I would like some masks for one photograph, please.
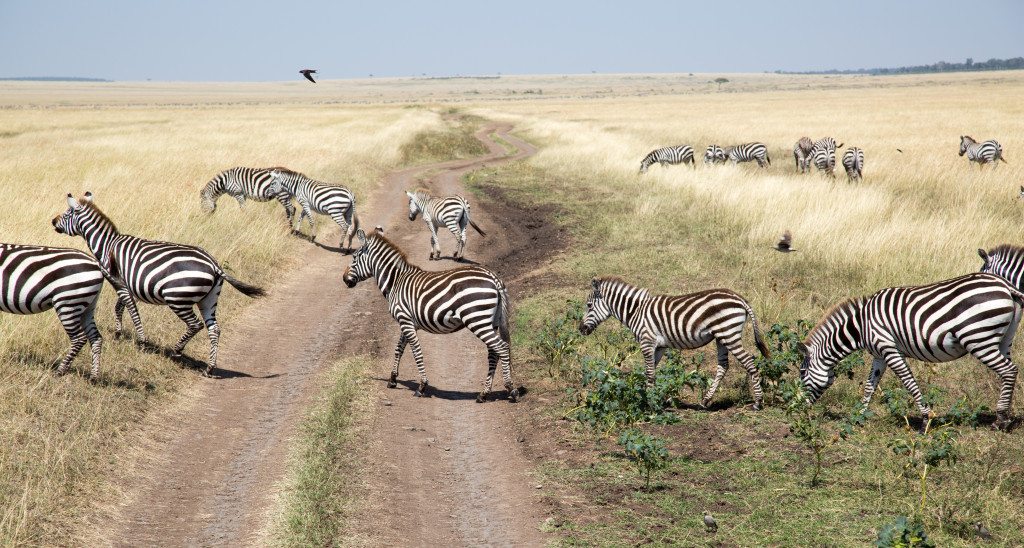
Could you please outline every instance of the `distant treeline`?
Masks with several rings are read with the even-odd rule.
[[[965,62],[959,63],[953,63],[942,61],[929,65],[909,66],[890,68],[877,68],[849,70],[841,70],[835,69],[820,71],[774,71],[778,74],[864,74],[875,75],[931,73],[977,71],[1010,70],[1017,70],[1024,69],[1024,57],[1017,57],[1008,59],[999,59],[993,58],[986,61],[975,62],[972,58],[967,58]]]
[[[42,76],[38,77],[0,77],[0,81],[57,81],[62,82],[66,81],[75,82],[112,82],[112,80],[97,78],[75,77],[53,76]]]

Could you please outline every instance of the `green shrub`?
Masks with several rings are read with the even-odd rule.
[[[645,489],[650,489],[650,480],[652,471],[664,469],[667,465],[668,453],[662,440],[644,433],[638,429],[632,428],[622,432],[618,439],[618,443],[623,449],[628,458],[634,462],[638,471],[645,479]]]
[[[892,523],[888,524],[881,528],[874,546],[880,548],[934,548],[935,544],[929,540],[923,524],[920,519],[911,520],[904,516],[900,516]]]
[[[566,311],[562,316],[546,321],[538,332],[534,345],[547,364],[548,377],[559,378],[569,376],[569,371],[575,368],[578,363],[578,350],[584,338],[578,329],[584,314],[583,302],[570,300]]]

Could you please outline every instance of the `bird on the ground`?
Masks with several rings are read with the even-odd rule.
[[[301,74],[307,79],[311,82],[316,83],[315,79],[310,75],[318,73],[316,69],[303,69],[298,72]]]
[[[797,250],[792,248],[792,236],[790,231],[786,230],[783,234],[774,248],[778,251],[786,253]]]
[[[705,510],[703,520],[707,531],[712,533],[717,532],[718,527],[717,523],[713,517]]]
[[[977,535],[983,539],[988,540],[992,538],[990,531],[988,529],[982,522],[979,521],[975,523],[975,528]]]

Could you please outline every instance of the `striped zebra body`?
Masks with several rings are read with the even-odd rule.
[[[238,281],[223,271],[212,256],[202,249],[186,245],[148,240],[120,233],[117,228],[92,202],[92,194],[87,192],[84,199],[76,200],[69,193],[66,213],[52,219],[56,232],[84,238],[95,257],[106,267],[111,259],[115,262],[126,289],[115,306],[116,332],[121,330],[121,318],[124,308],[128,308],[139,340],[145,339],[140,317],[135,309],[134,301],[138,300],[150,304],[168,306],[187,326],[185,333],[173,348],[173,353],[178,356],[192,337],[202,329],[205,323],[211,343],[210,358],[205,373],[209,374],[216,366],[218,344],[220,329],[216,319],[216,311],[221,288],[225,280],[244,294],[251,297],[264,295],[263,290]],[[197,304],[204,320],[199,320],[193,309]]]
[[[65,373],[73,360],[88,340],[92,351],[92,366],[89,376],[94,379],[98,376],[102,339],[94,319],[95,308],[105,278],[120,291],[124,289],[121,279],[101,267],[93,257],[79,250],[71,249],[0,243],[0,311],[20,315],[37,314],[53,309],[71,341],[71,346],[57,367],[57,374]]]
[[[275,168],[270,172],[276,184],[272,188],[272,192],[281,189],[299,202],[302,211],[295,226],[295,231],[300,231],[303,219],[308,218],[310,229],[310,240],[315,241],[315,225],[313,212],[329,216],[342,228],[342,237],[340,247],[351,248],[352,241],[358,222],[355,212],[355,196],[347,187],[330,185],[311,179],[303,174],[282,168]]]
[[[649,167],[655,163],[657,163],[664,167],[668,165],[675,165],[683,163],[689,163],[691,167],[695,167],[693,147],[687,145],[677,145],[679,146],[666,147],[657,149],[651,152],[642,160],[640,168],[640,173],[646,173]]]
[[[723,152],[734,165],[741,162],[756,161],[761,168],[767,167],[771,163],[767,152],[767,148],[763,143],[755,142],[726,147]]]
[[[813,148],[814,144],[809,137],[803,137],[794,145],[793,154],[796,166],[802,174],[809,170],[810,166],[811,152]]]
[[[413,192],[405,192],[409,198],[409,220],[414,221],[421,212],[431,234],[431,247],[430,260],[439,260],[441,256],[441,251],[438,240],[437,231],[438,226],[444,225],[457,238],[458,246],[453,255],[454,260],[458,260],[464,257],[467,226],[472,226],[482,237],[487,235],[470,219],[470,205],[462,196],[432,197],[424,190],[420,189]]]
[[[467,328],[486,345],[488,353],[488,369],[478,401],[483,402],[491,390],[494,373],[500,362],[504,382],[510,401],[518,399],[518,389],[514,388],[511,376],[509,321],[508,313],[509,301],[506,286],[490,271],[477,265],[436,272],[426,271],[410,263],[402,251],[384,237],[379,228],[376,233],[366,236],[361,229],[356,232],[362,246],[354,253],[351,265],[344,271],[343,280],[349,288],[370,277],[375,278],[380,290],[388,302],[390,312],[399,325],[401,332],[395,353],[394,365],[388,386],[392,388],[396,386],[399,364],[407,344],[411,345],[420,379],[416,396],[425,395],[428,384],[421,347],[416,334],[420,330],[437,334],[449,334]]]
[[[702,403],[706,407],[713,397],[728,368],[728,354],[732,354],[747,370],[755,409],[760,409],[762,402],[760,377],[752,355],[741,346],[743,329],[748,319],[752,324],[755,342],[763,356],[768,357],[769,352],[762,339],[759,324],[749,304],[735,292],[725,289],[713,289],[681,296],[651,295],[648,290],[631,285],[616,277],[602,277],[592,280],[592,290],[586,304],[587,311],[580,326],[581,333],[588,335],[609,316],[613,316],[632,331],[638,341],[644,357],[648,385],[653,384],[656,367],[666,348],[685,349],[700,348],[714,341],[717,348],[718,368],[714,379]]]
[[[977,162],[980,167],[992,162],[995,167],[1000,160],[1006,163],[1005,159],[1003,158],[1001,145],[996,140],[990,140],[979,143],[969,136],[961,136],[961,140],[959,152],[960,157],[966,155],[969,161]]]
[[[291,200],[291,196],[282,191],[275,192],[272,187],[273,179],[271,175],[272,168],[258,168],[236,167],[221,172],[208,182],[200,194],[202,208],[209,213],[213,213],[216,209],[216,203],[221,195],[226,194],[236,199],[240,207],[244,207],[246,199],[251,199],[258,202],[265,202],[276,198],[285,209],[287,223],[291,225],[295,210]]]
[[[833,178],[835,177],[834,171],[835,165],[835,155],[837,148],[842,146],[842,143],[836,144],[836,141],[830,137],[825,137],[815,142],[810,154],[811,163],[820,171]]]
[[[1010,409],[1017,368],[1010,359],[1009,349],[1021,318],[1024,295],[999,276],[985,273],[976,273],[928,285],[885,288],[868,297],[852,299],[834,307],[810,333],[803,349],[805,357],[801,370],[802,380],[812,399],[817,399],[834,381],[834,366],[853,351],[867,350],[874,359],[862,399],[866,406],[887,366],[895,372],[926,418],[930,411],[905,360],[911,358],[932,363],[948,362],[970,354],[997,373],[1003,382],[997,408],[1000,417],[1005,418]]]
[[[723,163],[727,161],[728,157],[725,151],[722,147],[713,144],[708,146],[705,151],[704,158],[704,164],[712,164]]]
[[[849,181],[858,181],[862,179],[862,175],[864,163],[864,155],[862,150],[856,147],[851,147],[844,153],[842,162]]]

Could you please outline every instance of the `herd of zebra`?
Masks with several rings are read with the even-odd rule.
[[[812,165],[827,176],[835,178],[836,151],[844,145],[830,136],[814,141],[807,137],[801,137],[794,146],[793,153],[796,168],[801,174],[810,171]],[[704,152],[704,164],[715,164],[729,162],[736,163],[756,161],[759,167],[766,168],[771,164],[766,145],[758,141],[724,148],[716,144],[709,145]],[[649,167],[656,163],[662,166],[684,164],[696,167],[693,147],[689,145],[679,145],[655,149],[646,155],[641,162],[639,173],[646,173]],[[966,155],[969,161],[976,162],[981,166],[999,161],[1007,162],[1003,158],[1001,145],[995,139],[979,143],[969,136],[961,136],[959,156]],[[843,153],[842,162],[849,181],[859,181],[863,179],[864,151],[856,147],[850,147]]]

